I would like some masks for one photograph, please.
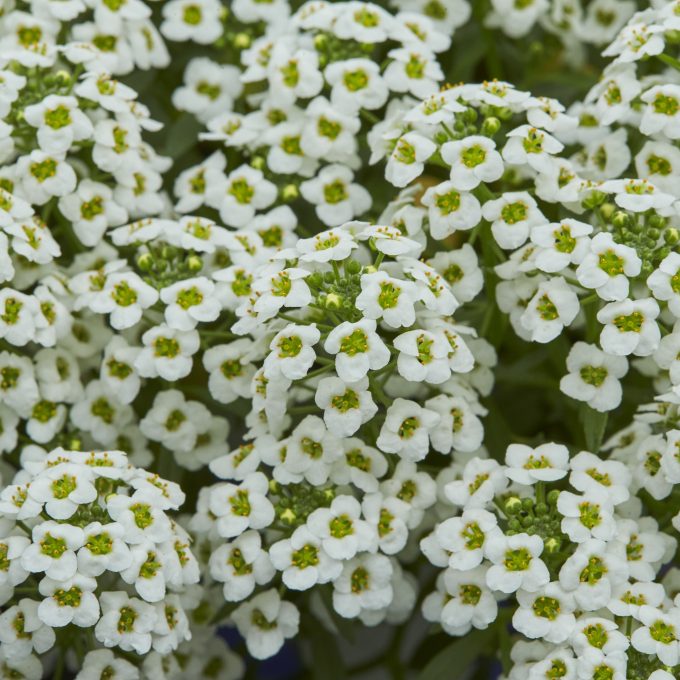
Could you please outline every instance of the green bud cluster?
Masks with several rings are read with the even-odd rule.
[[[304,524],[311,513],[319,507],[329,507],[335,495],[335,491],[329,487],[324,488],[316,487],[306,483],[283,485],[274,482],[269,485],[275,498],[271,499],[274,505],[277,519],[283,524],[295,528]]]
[[[144,281],[158,289],[168,286],[178,281],[194,277],[203,269],[203,259],[193,251],[187,251],[165,243],[152,244],[138,255],[135,262],[137,268]]]

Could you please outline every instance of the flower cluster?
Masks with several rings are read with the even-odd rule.
[[[15,0],[0,10],[0,677],[147,680],[251,677],[256,663],[294,645],[321,676],[330,662],[351,677],[380,664],[398,678],[416,669],[428,680],[442,677],[459,657],[501,661],[503,679],[670,680],[680,678],[680,573],[676,568],[680,511],[680,5],[677,0],[483,0],[298,1],[294,0]],[[356,661],[351,633],[374,627],[395,631],[390,648]]]

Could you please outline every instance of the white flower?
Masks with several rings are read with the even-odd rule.
[[[644,92],[641,96],[642,101],[646,103],[640,123],[640,131],[647,137],[661,132],[671,140],[680,138],[680,86],[675,84],[656,85]]]
[[[361,505],[353,496],[341,495],[334,498],[329,508],[319,508],[311,513],[307,519],[307,527],[312,534],[320,540],[324,551],[333,559],[342,561],[352,559],[358,552],[375,551],[376,535],[372,528],[365,520],[361,519]]]
[[[575,552],[566,560],[559,573],[559,583],[566,591],[573,592],[578,607],[585,611],[595,611],[607,605],[611,598],[612,589],[627,579],[628,571],[623,546],[619,549],[616,545],[607,545],[604,541],[597,539],[590,539],[578,545]]]
[[[322,419],[313,415],[308,415],[296,427],[287,441],[283,466],[288,474],[293,476],[293,480],[287,481],[300,481],[304,478],[312,484],[317,485],[324,484],[328,478],[332,465],[342,456],[342,448],[340,440],[328,431]]]
[[[386,496],[379,492],[365,495],[362,504],[362,511],[366,520],[371,527],[377,537],[377,546],[380,551],[388,555],[398,554],[405,546],[409,536],[407,522],[410,508],[408,504],[398,498]]]
[[[597,456],[587,451],[582,451],[570,460],[571,473],[568,482],[577,490],[585,493],[606,494],[614,505],[627,501],[630,495],[629,488],[632,477],[630,470],[621,462],[614,460],[603,460]]]
[[[150,307],[157,302],[159,295],[155,289],[146,283],[134,272],[115,272],[108,275],[101,291],[90,299],[88,305],[93,311],[103,314],[110,314],[110,322],[113,327],[118,330],[132,327],[140,321],[144,310]]]
[[[680,270],[680,254],[672,252],[663,259],[647,279],[647,284],[655,298],[662,301],[667,301],[669,309],[675,317],[680,317],[680,285],[678,277]]]
[[[523,485],[531,485],[537,482],[549,482],[558,480],[566,476],[569,465],[569,453],[565,446],[552,443],[546,443],[534,448],[521,444],[509,444],[506,453],[506,474],[509,479]]]
[[[370,193],[361,185],[353,182],[354,174],[348,167],[339,164],[327,165],[312,179],[303,182],[300,186],[300,191],[305,200],[313,204],[317,215],[324,224],[331,226],[341,225],[366,212],[371,206],[372,201]]]
[[[387,85],[381,76],[379,65],[370,60],[361,58],[354,58],[332,62],[325,68],[324,75],[331,88],[331,102],[343,113],[351,114],[362,108],[370,110],[381,108],[386,102],[389,92]]]
[[[209,566],[211,576],[216,580],[223,583],[223,594],[227,601],[241,601],[249,597],[257,585],[263,585],[269,582],[274,575],[275,570],[266,551],[262,549],[260,534],[254,530],[247,530],[230,543],[223,543],[210,555]]]
[[[398,139],[395,146],[388,158],[385,173],[386,179],[396,187],[405,187],[422,174],[425,163],[434,153],[437,148],[436,144],[419,133],[413,132],[407,132]]]
[[[465,466],[461,478],[447,483],[443,490],[447,499],[452,503],[467,509],[474,508],[484,508],[492,502],[495,496],[505,490],[508,484],[504,467],[494,460],[475,457],[469,460]]]
[[[415,310],[414,305],[418,298],[416,286],[410,281],[392,278],[384,271],[380,270],[376,272],[362,275],[360,280],[361,290],[355,301],[356,307],[369,319],[383,319],[385,323],[394,328],[411,326],[415,320]]]
[[[267,75],[273,96],[282,101],[300,99],[309,99],[319,94],[324,84],[322,75],[319,69],[319,59],[316,51],[305,49],[292,50],[290,45],[283,41],[275,41],[267,67]]]
[[[613,410],[621,403],[622,395],[622,389],[620,379],[624,377],[628,370],[628,363],[625,357],[615,356],[603,352],[597,346],[577,341],[572,347],[567,358],[566,363],[568,374],[562,377],[560,384],[560,390],[568,396],[574,399],[585,402],[592,408],[601,412]]]
[[[631,637],[631,643],[634,648],[644,654],[655,654],[661,662],[667,666],[676,666],[680,658],[680,609],[673,607],[667,613],[656,608],[648,606],[641,606],[639,612],[639,616],[642,626],[634,631]]]
[[[295,380],[305,377],[317,357],[313,347],[320,340],[320,333],[315,324],[306,325],[289,324],[275,335],[269,346],[271,351],[264,361],[264,369],[266,378],[274,378],[281,376],[289,380]]]
[[[608,304],[597,313],[597,320],[605,326],[600,335],[600,344],[605,352],[620,356],[625,356],[631,354],[638,356],[647,356],[653,353],[659,345],[660,339],[660,330],[655,320],[659,313],[659,306],[653,298],[646,298],[637,300],[626,299],[620,302],[613,302]]]
[[[177,380],[186,376],[190,373],[193,363],[193,356],[198,350],[201,342],[197,330],[180,331],[163,324],[152,327],[141,336],[144,347],[139,353],[134,362],[134,367],[141,377],[154,377],[159,376],[166,380],[171,381]]]
[[[196,327],[200,323],[215,321],[220,314],[221,306],[215,296],[215,284],[205,277],[194,277],[196,278],[185,279],[163,288],[160,293],[161,300],[167,305],[165,311],[165,319],[168,327],[182,331],[188,331]]]
[[[439,546],[449,553],[448,564],[452,569],[467,571],[480,565],[484,558],[485,547],[499,531],[495,515],[483,509],[466,509],[460,517],[452,517],[437,525],[434,533]]]
[[[99,648],[88,652],[85,657],[80,672],[76,675],[77,680],[92,680],[95,678],[99,678],[110,668],[109,672],[113,672],[115,680],[139,680],[139,670],[130,662],[120,657],[116,657],[110,649],[103,649]]]
[[[349,383],[358,381],[365,377],[369,370],[379,370],[388,364],[390,357],[390,352],[376,332],[377,325],[375,319],[365,318],[355,323],[344,321],[330,332],[324,343],[324,350],[332,355],[336,355],[335,364],[336,371],[341,380]]]
[[[342,569],[342,562],[329,556],[323,545],[321,538],[313,533],[306,525],[297,528],[289,538],[278,541],[270,547],[269,554],[274,567],[282,572],[282,582],[289,588],[293,590],[306,590],[319,583],[327,583],[338,577]]]
[[[436,412],[423,407],[411,400],[396,398],[388,409],[376,443],[379,449],[387,453],[397,453],[402,457],[408,460],[415,461],[422,460],[427,455],[429,448],[429,437],[431,430],[440,422],[440,416]]]
[[[223,28],[220,19],[222,8],[221,4],[216,0],[173,0],[163,5],[163,22],[159,28],[164,36],[171,40],[178,41],[190,40],[200,44],[208,44],[214,42],[222,33]]]
[[[294,637],[298,633],[300,615],[298,609],[291,603],[282,601],[276,589],[270,589],[257,595],[240,605],[230,616],[236,625],[240,634],[245,638],[248,651],[255,659],[265,659],[275,655],[282,647],[286,639]]]
[[[440,151],[443,160],[451,167],[450,176],[452,186],[461,191],[470,191],[478,186],[482,182],[493,182],[499,179],[504,171],[504,165],[501,156],[496,150],[495,142],[490,138],[479,135],[470,135],[459,141],[453,141],[443,144]]]
[[[537,291],[527,305],[525,312],[520,316],[520,322],[530,333],[531,341],[545,343],[550,342],[560,334],[565,326],[569,326],[575,319],[580,309],[580,305],[576,294],[563,277],[555,277],[539,284]]]
[[[561,524],[562,531],[575,543],[582,543],[592,538],[608,541],[614,536],[616,529],[612,503],[604,492],[598,489],[586,492],[581,495],[574,494],[568,491],[561,491],[557,500],[557,509],[563,517]]]
[[[276,198],[277,190],[274,184],[265,179],[262,172],[250,166],[243,165],[231,172],[225,180],[209,190],[207,196],[207,203],[217,209],[224,224],[238,228],[243,227],[253,220],[256,211],[268,208]]]
[[[137,490],[130,496],[119,494],[111,494],[106,500],[106,508],[112,520],[118,523],[123,527],[125,534],[125,541],[130,544],[137,544],[149,542],[160,543],[171,538],[172,530],[169,518],[163,510],[158,507],[157,495],[147,490]]]
[[[70,518],[77,511],[80,504],[89,504],[97,498],[97,492],[93,483],[94,477],[87,468],[75,464],[61,463],[44,471],[30,484],[29,491],[30,496],[39,503],[44,504],[44,510],[52,517],[58,520],[64,520]]]
[[[188,451],[194,449],[199,433],[207,430],[210,420],[210,412],[202,403],[195,401],[185,401],[183,393],[178,390],[165,390],[157,394],[151,407],[139,424],[141,432],[150,439],[161,442],[169,450]]]
[[[77,182],[76,172],[65,160],[55,157],[61,154],[51,155],[40,150],[34,150],[29,155],[21,157],[17,163],[17,175],[22,181],[22,194],[31,197],[31,202],[36,205],[42,205],[46,203],[53,197],[60,197],[71,193],[75,190]]]
[[[274,519],[274,509],[271,503],[267,498],[268,486],[267,478],[260,472],[255,472],[248,476],[238,485],[229,483],[219,484],[212,488],[210,496],[210,510],[217,518],[217,529],[220,535],[227,538],[236,537],[248,529],[261,529],[270,525]]]
[[[394,340],[393,345],[399,352],[397,363],[399,374],[407,380],[413,382],[427,382],[431,384],[440,384],[444,382],[450,377],[449,356],[451,347],[445,335],[424,330],[415,329],[398,335]]]
[[[240,339],[228,344],[222,345],[214,345],[204,352],[202,358],[203,366],[209,374],[208,389],[212,398],[221,403],[228,404],[240,397],[247,398],[250,394],[251,382],[255,372],[255,368],[249,361],[249,357],[253,349],[250,341],[246,339]]]
[[[610,301],[617,300],[623,300],[628,295],[629,287],[628,277],[636,277],[641,271],[641,261],[634,249],[614,242],[611,234],[602,232],[596,235],[590,242],[590,252],[586,254],[576,271],[577,279],[584,287],[594,289],[602,299]]]
[[[44,572],[50,578],[63,581],[73,577],[77,570],[76,550],[82,546],[84,541],[84,532],[78,527],[47,520],[34,527],[32,533],[32,544],[25,549],[21,557],[21,564],[23,568],[32,573]]]
[[[522,125],[507,133],[508,140],[505,145],[502,152],[503,160],[512,165],[528,165],[538,172],[549,172],[553,165],[553,156],[559,153],[564,148],[563,144],[551,135],[544,131],[528,125]]]
[[[157,616],[153,606],[136,598],[128,596],[125,592],[119,591],[101,593],[100,599],[102,615],[94,630],[96,639],[108,647],[118,646],[125,651],[133,651],[139,654],[145,654],[150,650],[152,639],[151,633],[156,622]]]
[[[94,592],[98,584],[95,579],[76,573],[72,578],[55,580],[48,577],[42,579],[39,585],[40,594],[45,598],[38,607],[38,614],[43,622],[52,627],[62,627],[72,623],[83,628],[91,628],[100,618],[100,609],[98,599]]]
[[[346,161],[355,151],[357,146],[356,135],[362,125],[357,115],[340,112],[324,97],[316,97],[305,107],[305,112],[308,122],[303,128],[300,143],[301,148],[305,154],[311,157],[337,162]]]
[[[344,563],[342,572],[339,577],[334,580],[333,607],[340,616],[347,618],[356,618],[364,610],[371,611],[387,607],[393,599],[392,577],[393,567],[388,557],[378,554],[363,553]]]
[[[491,228],[494,238],[500,247],[504,249],[514,249],[524,245],[533,227],[547,222],[533,197],[526,192],[506,192],[500,198],[488,201],[482,206],[482,216],[491,223]]]
[[[339,261],[347,259],[351,253],[358,245],[354,237],[347,231],[343,229],[332,229],[321,232],[310,238],[298,240],[295,245],[297,251],[300,255],[300,262],[320,262]]]
[[[265,321],[274,316],[282,307],[299,308],[304,307],[312,301],[312,296],[309,287],[304,280],[309,275],[309,271],[304,269],[295,267],[281,268],[282,263],[278,262],[266,266],[259,274],[258,278],[253,282],[252,291],[259,294],[252,309],[257,313],[258,321]]]
[[[114,522],[103,525],[95,521],[84,527],[84,544],[78,552],[78,572],[86,576],[97,577],[106,571],[119,572],[127,568],[130,564],[132,559],[129,548],[125,540],[125,531],[122,525]]]
[[[425,98],[437,92],[438,88],[438,82],[442,80],[444,75],[434,55],[430,53],[428,49],[420,50],[408,48],[397,48],[389,51],[387,56],[393,60],[389,63],[383,75],[386,83],[392,91],[409,93],[420,99]]]
[[[435,186],[428,188],[421,200],[422,204],[428,207],[428,214],[431,234],[433,238],[441,240],[460,230],[469,230],[476,226],[481,221],[482,213],[479,201],[473,194],[466,191],[459,191],[453,181],[446,181]]]
[[[37,129],[37,138],[40,148],[47,154],[64,154],[70,149],[74,142],[81,141],[88,138],[94,130],[90,120],[78,107],[78,100],[72,96],[62,96],[51,94],[38,103],[27,106],[24,111],[25,121]]]
[[[557,273],[572,264],[580,264],[587,253],[590,241],[587,236],[594,230],[591,225],[567,217],[561,222],[534,226],[531,231],[530,236],[532,243],[538,246],[534,256],[534,264],[539,270],[549,273]]]
[[[489,560],[493,563],[486,575],[486,582],[490,588],[506,593],[512,593],[520,589],[533,594],[548,584],[550,578],[548,570],[540,556],[543,551],[543,541],[539,536],[520,533],[509,536],[499,534],[495,535],[485,548],[485,552]]]
[[[575,622],[574,610],[575,604],[573,596],[563,590],[557,582],[552,582],[535,592],[528,592],[524,590],[519,590],[516,595],[519,606],[513,615],[512,622],[514,628],[527,637],[533,639],[539,638],[554,644],[560,644],[564,642],[571,636]]]
[[[0,616],[0,642],[3,646],[3,653],[5,657],[13,660],[25,658],[34,651],[38,654],[42,654],[51,648],[54,644],[56,635],[48,623],[38,613],[38,604],[33,600],[24,597],[16,604],[6,609]]]
[[[461,303],[468,302],[476,297],[483,287],[483,275],[478,263],[478,259],[473,247],[466,242],[459,249],[446,252],[440,251],[427,263],[438,272],[449,285],[454,296]]]
[[[319,408],[324,410],[323,418],[330,432],[339,437],[348,437],[352,435],[365,423],[372,419],[378,410],[369,391],[369,383],[366,377],[355,383],[346,383],[338,377],[329,377],[320,380],[315,393],[315,402]]]

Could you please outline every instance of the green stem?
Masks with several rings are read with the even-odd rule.
[[[680,71],[680,60],[673,57],[664,53],[662,53],[654,56],[658,59],[667,65],[679,71]]]

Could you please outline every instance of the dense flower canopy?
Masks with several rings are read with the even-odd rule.
[[[680,679],[680,276],[680,2],[676,0],[232,0],[0,0],[0,678],[107,680],[263,677],[261,661],[277,656],[286,678],[346,678],[379,668],[393,677],[612,680]]]

